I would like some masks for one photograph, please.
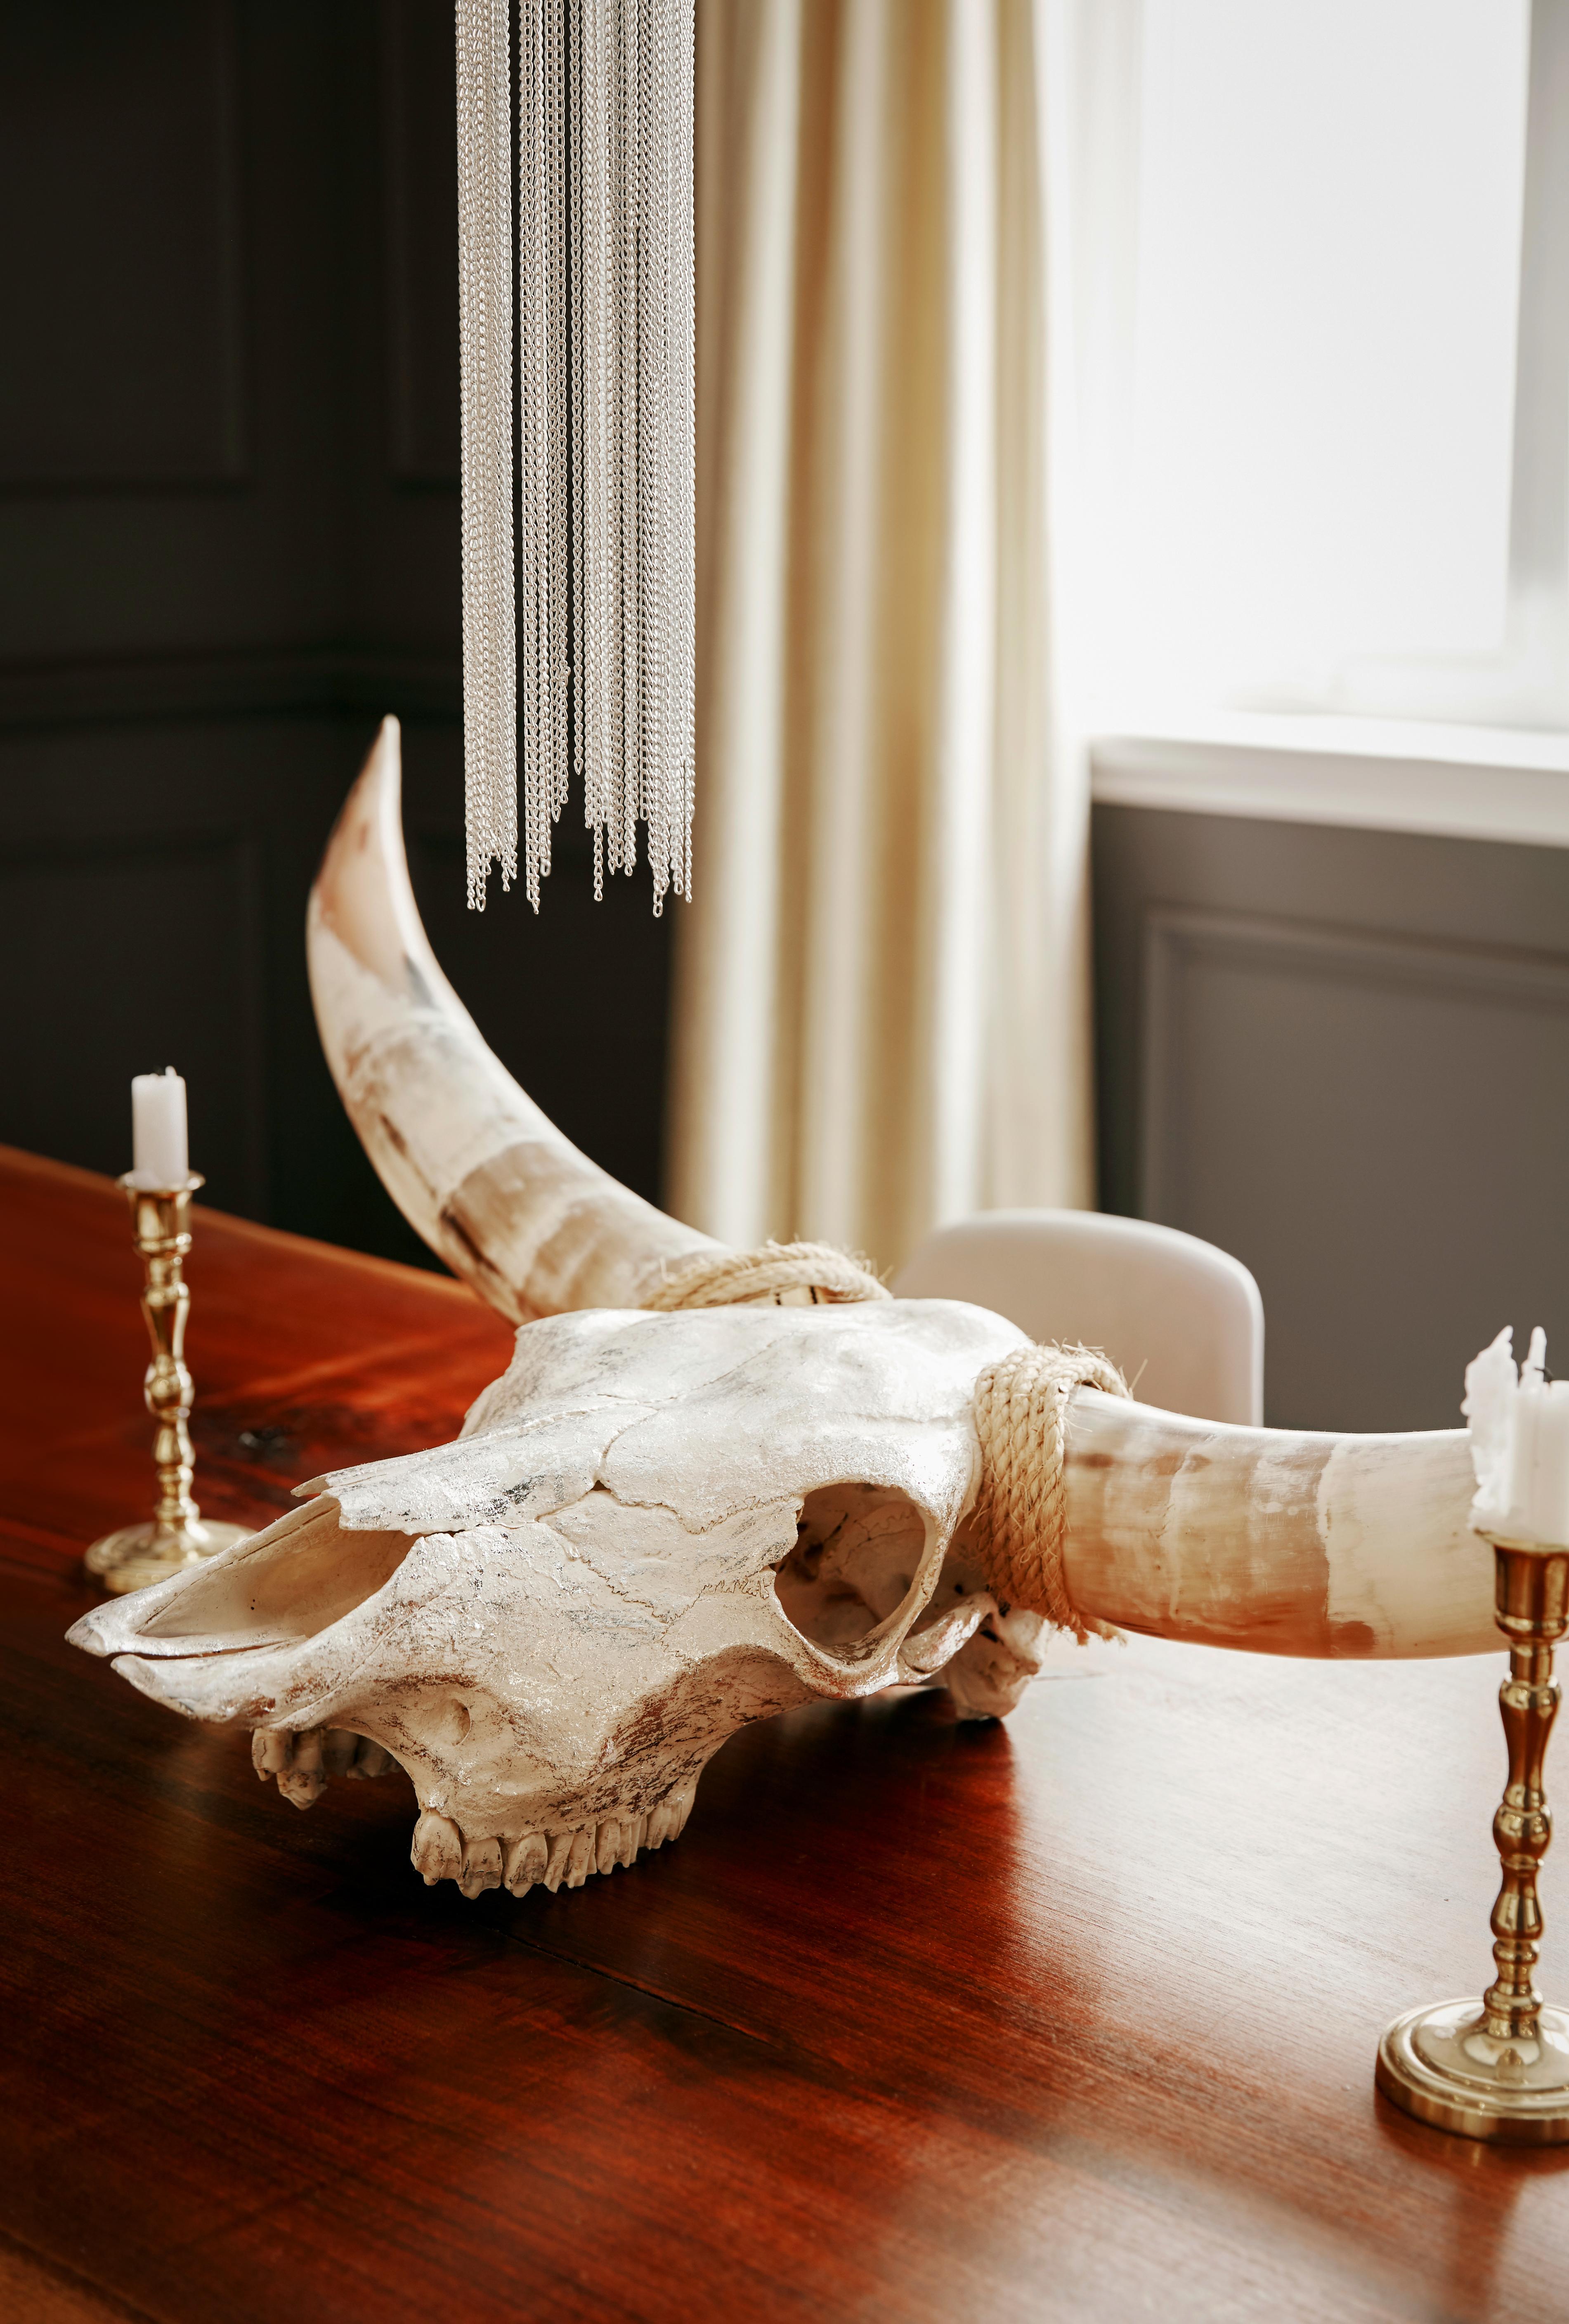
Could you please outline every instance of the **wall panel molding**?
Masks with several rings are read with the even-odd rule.
[[[120,0],[15,0],[0,19],[0,208],[12,222],[0,278],[8,357],[0,374],[0,493],[11,496],[162,492],[240,486],[249,479],[245,241],[241,173],[241,113],[235,0],[153,0],[130,9]]]
[[[409,487],[456,491],[459,482],[459,392],[457,357],[457,300],[455,92],[452,9],[428,0],[385,0],[378,18],[383,124],[383,234],[387,365],[388,467],[394,483]]]
[[[1256,915],[1154,905],[1143,918],[1143,1071],[1140,1191],[1143,1215],[1172,1222],[1186,1196],[1184,1158],[1193,1148],[1193,1126],[1184,1119],[1184,982],[1201,964],[1223,964],[1233,975],[1306,981],[1371,993],[1417,993],[1500,1010],[1544,1012],[1569,1021],[1569,954],[1458,941],[1440,942]]]
[[[1266,1415],[1277,1426],[1374,1430],[1456,1427],[1464,1363],[1503,1326],[1546,1325],[1551,1343],[1569,1343],[1569,1215],[1562,1193],[1569,1139],[1569,852],[1099,805],[1094,825],[1103,1197],[1108,1207],[1161,1220],[1234,1252],[1257,1276],[1267,1312]]]
[[[455,656],[400,652],[391,648],[325,646],[225,654],[199,654],[0,664],[0,733],[42,728],[235,717],[252,715],[345,711],[456,718],[461,715],[461,664]]]

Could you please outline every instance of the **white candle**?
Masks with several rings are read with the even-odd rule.
[[[1539,1325],[1533,1331],[1527,1357],[1521,1366],[1509,1406],[1510,1427],[1506,1497],[1512,1531],[1524,1538],[1532,1535],[1531,1510],[1535,1494],[1537,1411],[1545,1388],[1546,1355],[1545,1333]]]
[[[1520,1490],[1518,1501],[1525,1518],[1525,1537],[1556,1544],[1569,1543],[1569,1383],[1556,1381],[1535,1387],[1528,1397],[1522,1394],[1520,1406],[1522,1449],[1518,1462]]]
[[[1532,1333],[1528,1353],[1517,1379],[1507,1330],[1468,1368],[1465,1411],[1469,1422],[1478,1489],[1472,1507],[1472,1525],[1494,1537],[1552,1545],[1569,1545],[1569,1382],[1547,1379],[1545,1334],[1539,1327]]]
[[[134,1145],[133,1178],[139,1185],[153,1190],[181,1186],[189,1175],[186,1085],[171,1066],[162,1074],[134,1075],[132,1084]]]

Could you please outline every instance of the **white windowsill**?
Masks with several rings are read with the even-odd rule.
[[[1569,733],[1412,724],[1385,720],[1233,714],[1191,725],[1171,724],[1159,733],[1098,735],[1091,744],[1092,789],[1096,802],[1569,847]]]

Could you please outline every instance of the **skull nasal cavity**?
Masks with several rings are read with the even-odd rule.
[[[357,1609],[384,1586],[410,1552],[414,1537],[401,1533],[343,1528],[337,1501],[326,1494],[290,1513],[235,1554],[192,1571],[186,1584],[171,1603],[140,1626],[148,1639],[191,1638],[204,1648],[270,1646],[315,1637]]]
[[[776,1572],[776,1595],[787,1618],[813,1645],[835,1655],[854,1656],[902,1606],[921,1567],[927,1545],[927,1522],[920,1509],[902,1492],[885,1487],[853,1482],[821,1488],[806,1497],[795,1547]]]

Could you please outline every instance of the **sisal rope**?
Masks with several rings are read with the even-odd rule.
[[[754,1250],[703,1257],[670,1273],[643,1305],[657,1312],[708,1308],[764,1298],[792,1287],[810,1290],[815,1305],[889,1299],[892,1296],[868,1266],[854,1257],[828,1245],[810,1242],[768,1242]]]
[[[987,1368],[975,1384],[974,1414],[983,1457],[982,1482],[967,1528],[991,1588],[1005,1609],[1014,1604],[1039,1613],[1084,1644],[1090,1632],[1115,1637],[1111,1627],[1079,1615],[1067,1591],[1063,1561],[1066,1423],[1071,1397],[1080,1385],[1125,1397],[1130,1393],[1121,1372],[1103,1353],[1079,1346],[1059,1347],[1029,1344]]]

